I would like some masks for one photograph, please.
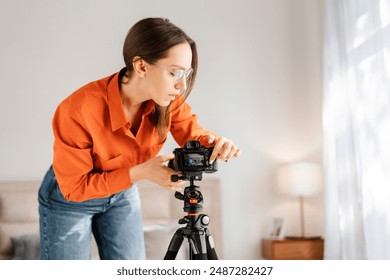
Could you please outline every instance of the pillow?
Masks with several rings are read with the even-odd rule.
[[[14,253],[13,260],[39,260],[40,258],[40,238],[38,234],[31,234],[27,235],[23,235],[14,237],[11,237],[12,243],[13,241]]]
[[[181,225],[176,222],[174,223],[151,225],[144,226],[144,234],[146,254],[146,260],[163,260],[167,251],[170,242],[176,231]],[[175,260],[184,260],[188,259],[188,241],[185,237]]]

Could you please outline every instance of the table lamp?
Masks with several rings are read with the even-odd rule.
[[[316,163],[310,162],[293,162],[295,163],[285,164],[280,166],[277,171],[277,182],[278,192],[284,194],[288,194],[298,196],[299,199],[301,234],[299,237],[285,237],[287,238],[312,239],[321,237],[305,237],[304,218],[304,197],[313,196],[321,192],[322,186],[322,169],[320,165]]]

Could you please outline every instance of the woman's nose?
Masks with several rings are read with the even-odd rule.
[[[182,77],[181,79],[176,82],[175,87],[177,89],[181,89],[179,90],[183,91],[187,89],[187,81],[185,77]]]

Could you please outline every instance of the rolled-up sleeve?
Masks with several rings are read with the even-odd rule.
[[[192,109],[188,103],[184,102],[176,107],[172,112],[172,116],[170,130],[175,140],[179,145],[183,147],[186,142],[190,140],[196,140],[200,142],[204,146],[208,147],[209,145],[208,140],[211,135],[218,137],[218,135],[210,131],[205,129],[198,123],[198,119],[196,115],[192,113]]]

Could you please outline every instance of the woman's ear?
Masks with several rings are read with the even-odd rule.
[[[144,77],[146,75],[147,67],[146,63],[141,57],[137,56],[133,58],[133,65],[134,73],[140,77]]]

